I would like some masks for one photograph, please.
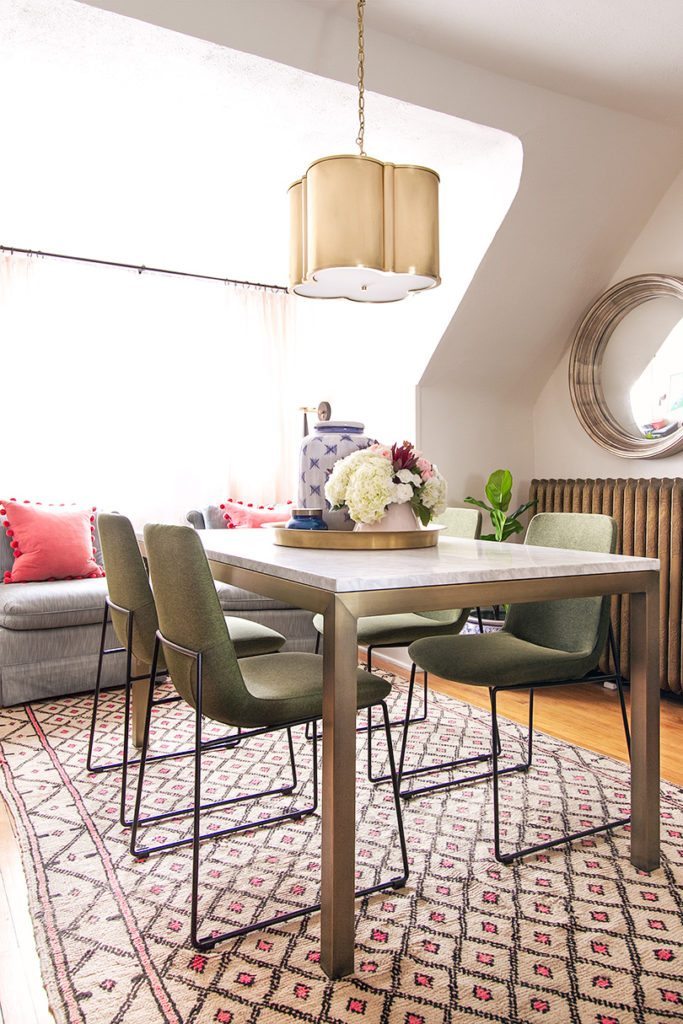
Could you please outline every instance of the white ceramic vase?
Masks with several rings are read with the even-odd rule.
[[[373,532],[400,531],[415,530],[419,528],[417,519],[409,502],[399,503],[390,503],[382,519],[374,523],[355,523],[354,532],[364,532],[369,531]]]

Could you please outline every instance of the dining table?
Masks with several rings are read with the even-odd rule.
[[[321,969],[334,980],[354,971],[355,917],[356,670],[358,663],[357,620],[363,616],[438,610],[618,594],[630,595],[631,787],[630,860],[635,867],[651,872],[659,866],[659,561],[649,558],[441,537],[435,547],[399,550],[321,550],[277,545],[275,531],[267,529],[222,529],[199,531],[214,579],[323,615],[322,826],[321,867]]]

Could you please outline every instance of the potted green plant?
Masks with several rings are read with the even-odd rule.
[[[469,496],[464,499],[466,503],[472,504],[487,512],[490,518],[493,532],[482,535],[481,540],[504,542],[514,535],[523,532],[524,528],[519,518],[530,508],[536,504],[536,500],[528,501],[520,505],[512,512],[508,512],[512,495],[513,480],[512,473],[507,469],[498,469],[491,473],[485,487],[485,493],[489,503]],[[493,617],[487,620],[492,624],[500,624],[505,616],[503,606],[494,605],[492,609]],[[477,617],[480,627],[485,620],[481,618],[481,610],[477,608]]]

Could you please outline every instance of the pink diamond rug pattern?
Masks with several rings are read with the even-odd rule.
[[[446,1024],[474,1020],[514,1024],[657,1024],[683,1020],[683,792],[663,783],[661,869],[649,875],[631,867],[626,828],[539,854],[509,868],[493,859],[490,785],[483,782],[416,798],[403,806],[412,874],[406,887],[357,902],[356,972],[349,979],[328,983],[319,967],[319,916],[304,917],[198,954],[188,942],[190,850],[184,846],[139,862],[128,854],[129,832],[118,824],[118,773],[89,774],[85,766],[91,696],[58,699],[0,711],[2,793],[16,818],[45,986],[58,1024],[286,1024],[291,1021],[390,1024]],[[320,866],[318,815],[270,827],[248,830],[202,846],[201,912],[206,927],[222,930],[318,901]],[[524,776],[508,775],[501,780],[504,835],[507,843],[526,842],[629,813],[628,767],[537,733],[533,771]],[[268,788],[287,774],[288,756],[284,737],[275,733],[206,757],[201,796],[206,800]],[[366,734],[358,734],[358,887],[392,876],[399,866],[391,792],[366,781]],[[432,694],[428,721],[411,729],[408,757],[410,765],[486,751],[489,743],[488,715],[440,694]],[[150,765],[143,813],[168,810],[191,802],[192,760],[181,757]],[[156,753],[191,745],[192,713],[180,704],[162,706],[155,712],[151,743]],[[96,756],[110,759],[118,751],[123,713],[122,693],[113,691],[104,698]],[[295,798],[281,796],[217,812],[205,820],[218,827],[280,813]],[[299,728],[294,735],[300,786],[310,795],[311,744]],[[188,817],[147,828],[150,843],[190,834]],[[518,759],[524,730],[503,721],[503,748]],[[377,771],[387,768],[383,743],[377,732]],[[405,699],[403,684],[396,680],[396,715]]]

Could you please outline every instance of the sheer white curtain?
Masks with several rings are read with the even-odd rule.
[[[151,520],[180,521],[187,509],[231,497],[264,502],[295,497],[299,418],[294,401],[291,298],[282,293],[33,257],[3,255],[0,261],[0,331],[3,359],[3,429],[0,496],[91,503],[128,513],[138,524]]]

